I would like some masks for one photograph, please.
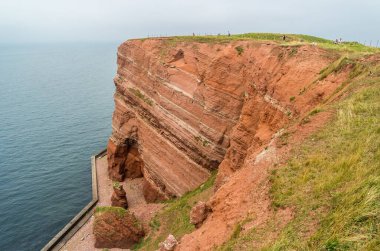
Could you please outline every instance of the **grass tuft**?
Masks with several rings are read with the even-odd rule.
[[[128,88],[130,92],[131,92],[137,97],[141,99],[146,103],[151,106],[153,105],[153,100],[152,100],[144,95],[140,90],[133,88]]]
[[[235,49],[237,52],[239,56],[243,54],[244,50],[245,49],[241,46],[237,46],[236,48],[235,46]]]
[[[127,210],[123,208],[119,207],[107,206],[99,206],[101,207],[96,207],[95,212],[95,214],[101,214],[105,212],[109,212],[114,213],[119,216],[122,217],[127,213]]]
[[[121,186],[120,182],[114,181],[113,184],[113,188],[117,188],[116,189],[120,190]]]
[[[343,56],[339,58],[339,59],[332,63],[321,71],[318,80],[320,81],[326,78],[331,74],[333,73],[335,74],[340,72],[347,66],[351,64],[355,64],[355,62],[351,59],[345,56]]]

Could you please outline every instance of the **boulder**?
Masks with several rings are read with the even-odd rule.
[[[133,214],[123,208],[117,207],[98,207],[95,211],[95,218],[93,226],[93,233],[95,237],[95,248],[122,248],[126,249],[131,248],[134,244],[138,243],[145,233],[141,225],[138,221]]]
[[[171,234],[169,234],[165,241],[160,243],[159,246],[160,247],[159,251],[170,251],[174,250],[178,242],[175,237]]]
[[[163,201],[169,198],[169,197],[162,193],[156,186],[152,185],[152,183],[148,181],[146,177],[144,177],[143,190],[143,194],[146,202],[149,203],[153,203],[161,201]]]
[[[195,225],[197,229],[198,228],[199,228],[212,210],[211,209],[205,202],[200,201],[191,209],[190,216],[190,223]]]

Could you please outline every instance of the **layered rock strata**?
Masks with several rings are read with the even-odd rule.
[[[217,182],[218,187],[227,182],[231,173],[242,167],[249,152],[256,151],[270,141],[274,134],[295,118],[306,112],[319,103],[327,100],[340,83],[339,74],[318,80],[319,72],[338,57],[315,46],[283,46],[278,44],[250,41],[236,41],[228,43],[202,43],[172,39],[149,39],[147,40],[131,40],[124,43],[118,49],[118,70],[114,80],[116,88],[114,97],[115,103],[112,126],[113,130],[108,146],[109,175],[115,180],[142,175],[145,181],[144,194],[147,201],[161,200],[182,195],[203,183],[210,175],[210,171],[219,167]]]
[[[113,190],[114,191],[111,198],[111,205],[115,207],[121,207],[127,209],[128,207],[128,203],[125,190],[124,189],[122,185],[114,185]]]
[[[145,233],[141,225],[135,217],[135,216],[128,211],[118,207],[102,207],[96,209],[94,223],[93,227],[93,231],[95,239],[95,248],[121,248],[125,249],[130,248],[135,244],[138,243],[145,234]]]

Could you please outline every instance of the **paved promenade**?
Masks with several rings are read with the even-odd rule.
[[[142,178],[139,179],[127,180],[121,183],[126,190],[129,207],[129,210],[141,221],[147,230],[149,222],[154,215],[162,206],[162,204],[147,204],[143,198],[142,189]],[[92,216],[74,235],[61,249],[61,251],[81,251],[104,250],[94,248],[95,239],[92,231],[94,216]],[[97,176],[98,184],[98,196],[99,198],[97,206],[111,206],[111,198],[113,190],[112,185],[112,181],[108,178],[107,169],[107,155],[105,155],[96,159]],[[115,249],[109,249],[114,251],[125,250],[127,249]]]

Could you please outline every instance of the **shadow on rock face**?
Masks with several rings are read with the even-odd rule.
[[[141,158],[138,150],[138,146],[137,141],[133,139],[128,138],[122,143],[118,144],[111,140],[109,141],[107,149],[108,167],[109,175],[112,180],[118,181],[122,181],[126,178],[138,178],[143,176],[142,172],[143,166],[143,162]]]

